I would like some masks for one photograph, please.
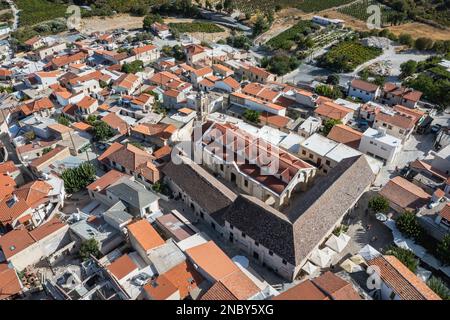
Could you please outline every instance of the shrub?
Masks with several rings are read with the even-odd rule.
[[[93,238],[83,242],[80,247],[79,254],[82,260],[88,260],[91,256],[91,255],[97,258],[100,256],[99,243]]]
[[[330,119],[326,121],[325,122],[323,125],[322,131],[325,136],[327,136],[331,130],[334,125],[341,124],[342,122],[340,120]]]
[[[329,85],[319,85],[315,88],[315,92],[320,95],[333,99],[337,99],[342,97],[343,96],[341,91],[333,86]]]
[[[212,23],[202,22],[194,22],[190,23],[169,23],[169,26],[172,32],[174,29],[180,33],[191,33],[195,32],[212,33],[224,32],[225,30],[217,25]]]
[[[243,114],[243,117],[248,121],[252,123],[258,123],[259,121],[260,112],[253,110],[250,109],[246,109]]]
[[[388,248],[385,253],[387,255],[392,255],[394,256],[400,261],[409,269],[413,272],[415,273],[417,269],[419,262],[416,258],[413,252],[410,250],[399,247],[395,247],[393,246],[389,248]]]
[[[143,70],[143,61],[139,60],[136,60],[130,63],[124,63],[122,66],[122,72],[135,74],[136,73]]]
[[[115,132],[106,122],[99,120],[93,123],[94,136],[97,141],[105,141],[114,136]]]
[[[438,245],[437,248],[437,253],[439,257],[445,264],[450,265],[450,234],[448,234],[444,236],[444,237]]]
[[[450,300],[450,290],[440,278],[432,276],[427,282],[427,284],[431,290],[433,290],[441,299],[446,300]]]
[[[387,213],[389,209],[389,206],[390,208],[389,202],[385,197],[379,195],[371,198],[368,203],[368,206],[373,212],[378,213],[376,212]]]
[[[396,223],[397,228],[405,235],[410,238],[417,239],[419,239],[422,234],[423,234],[423,230],[421,226],[420,226],[414,213],[407,211],[405,211],[401,216],[397,218]]]

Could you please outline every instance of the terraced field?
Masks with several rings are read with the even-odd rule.
[[[240,0],[236,2],[237,7],[244,12],[253,13],[257,10],[264,11],[272,10],[277,6],[284,8],[290,7],[293,8],[297,8],[307,13],[316,12],[350,3],[355,0]]]
[[[67,5],[62,4],[46,0],[15,0],[16,5],[20,11],[19,12],[19,26],[21,27],[34,25],[44,21],[46,21],[61,17],[64,17],[66,13]]]

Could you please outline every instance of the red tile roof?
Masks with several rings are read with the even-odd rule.
[[[111,264],[106,267],[114,276],[119,281],[124,278],[132,272],[138,268],[138,267],[133,261],[127,254],[125,254],[120,257],[112,262]]]
[[[444,208],[440,211],[439,215],[444,219],[450,222],[450,203],[447,203]]]
[[[121,178],[128,175],[126,174],[113,169],[109,171],[102,176],[86,187],[89,190],[96,191],[98,192],[103,190],[113,184]]]
[[[355,79],[351,81],[351,86],[354,88],[362,90],[368,92],[375,92],[379,87],[379,86],[359,79]]]
[[[362,137],[362,133],[348,126],[341,124],[340,124],[333,126],[333,127],[327,137],[328,138],[337,142],[343,143],[353,148],[358,149]]]
[[[22,290],[21,284],[16,273],[15,269],[11,268],[10,269],[6,263],[0,263],[0,300],[6,299],[17,294],[19,294]]]
[[[143,250],[147,251],[156,247],[163,245],[165,242],[157,232],[151,225],[147,220],[140,220],[127,226],[128,231],[136,240],[143,249]]]
[[[379,256],[367,262],[371,266],[377,266],[379,269],[379,275],[386,284],[389,287],[403,300],[441,300],[441,298],[428,287],[423,280],[419,278],[404,265],[394,256]]]

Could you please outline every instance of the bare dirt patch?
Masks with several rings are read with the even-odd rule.
[[[402,33],[408,33],[414,38],[424,37],[428,37],[434,40],[450,40],[450,29],[441,29],[425,24],[417,22],[412,22],[396,26],[391,26],[385,27],[389,30],[395,34],[398,35]],[[348,15],[338,12],[334,10],[330,10],[321,12],[321,15],[325,15],[330,18],[340,19],[345,20],[345,25],[359,31],[367,31],[369,30],[365,22],[357,19]]]
[[[143,22],[144,17],[139,17],[133,16],[126,14],[121,14],[111,17],[93,17],[82,19],[82,26],[81,31],[85,33],[100,32],[105,32],[111,30],[123,28],[126,29],[131,29],[142,28]]]
[[[424,37],[428,37],[434,40],[450,40],[450,29],[446,29],[446,30],[433,27],[422,23],[415,22],[411,23],[407,23],[402,25],[388,27],[389,30],[395,34],[398,35],[402,33],[406,33],[411,34],[412,38]]]

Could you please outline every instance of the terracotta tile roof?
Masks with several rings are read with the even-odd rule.
[[[68,225],[64,222],[55,217],[50,220],[44,224],[36,228],[29,232],[31,236],[36,240],[34,241],[39,241],[54,233],[55,232],[64,227]]]
[[[201,69],[197,69],[192,73],[194,74],[198,77],[204,76],[208,74],[212,74],[213,73],[213,69],[211,67],[207,66],[208,67],[199,68]]]
[[[132,131],[143,134],[149,136],[157,136],[162,139],[166,140],[170,138],[173,133],[177,130],[175,126],[171,124],[162,124],[160,123],[156,124],[142,123],[144,124],[139,124],[131,129]]]
[[[38,141],[34,141],[31,143],[26,144],[22,146],[17,147],[16,150],[19,154],[25,153],[31,151],[38,149],[41,149],[46,147],[51,146],[57,143],[58,141],[56,140],[52,141],[48,141],[40,140]]]
[[[233,73],[235,72],[231,69],[223,65],[219,64],[213,64],[213,69],[217,69],[223,72],[228,73]]]
[[[256,295],[260,290],[256,285],[242,270],[239,269],[229,275],[219,280],[238,300],[246,300]]]
[[[419,110],[413,109],[408,108],[400,105],[396,105],[393,107],[394,111],[407,116],[413,117],[415,121],[415,123],[422,118],[425,114],[425,112]]]
[[[114,276],[119,281],[124,278],[132,272],[138,268],[138,267],[133,261],[127,254],[125,254],[120,257],[112,262],[111,264],[106,267]]]
[[[170,146],[166,145],[158,149],[152,154],[155,158],[155,159],[159,159],[164,157],[172,153],[172,148]]]
[[[448,220],[446,221],[450,221],[450,203],[447,203],[443,209],[439,212],[439,214],[442,218]]]
[[[41,240],[65,226],[67,225],[56,218],[54,218],[49,221],[33,230],[32,231],[28,231],[24,229],[15,229],[7,233],[0,238],[0,247],[4,254],[6,259],[8,259],[32,245],[36,242]]]
[[[249,66],[248,69],[250,72],[262,78],[267,78],[271,76],[272,74],[266,70],[262,68],[254,66]]]
[[[30,39],[24,42],[28,45],[31,46],[40,40],[42,38],[39,36],[35,36]]]
[[[7,162],[0,163],[0,174],[12,173],[20,170],[19,169],[16,165],[15,165],[13,161],[9,160],[10,161],[5,161]]]
[[[409,100],[415,102],[419,101],[423,93],[419,91],[411,89],[406,88],[402,86],[397,86],[396,84],[388,82],[384,85],[383,90],[385,92],[391,93],[395,96],[401,97],[407,100]]]
[[[153,300],[165,300],[178,291],[178,288],[168,279],[163,275],[159,275],[156,279],[149,282],[143,287],[148,296]]]
[[[239,98],[248,100],[259,104],[264,105],[270,108],[271,109],[277,110],[281,110],[285,109],[285,108],[279,105],[273,103],[267,102],[266,102],[262,100],[246,94],[238,92],[233,92],[231,95]]]
[[[139,79],[136,75],[132,74],[124,74],[117,79],[114,84],[115,86],[119,86],[125,88],[129,90],[131,90],[136,83]]]
[[[75,129],[82,131],[87,131],[93,128],[92,127],[92,126],[83,122],[76,122],[71,124],[71,126]]]
[[[12,71],[7,69],[1,68],[0,71],[0,76],[5,77],[11,76],[12,75]]]
[[[359,79],[355,79],[351,81],[351,87],[362,90],[368,92],[375,92],[379,87],[379,86]]]
[[[182,80],[179,77],[172,73],[166,71],[162,71],[157,73],[150,78],[150,82],[156,83],[158,85],[165,85],[170,82],[175,80],[180,81]]]
[[[441,298],[435,293],[419,278],[405,266],[394,256],[385,255],[377,257],[367,262],[371,266],[376,266],[379,268],[380,276],[385,283],[389,287],[403,300],[441,300]]]
[[[151,225],[147,220],[140,220],[127,226],[128,231],[136,240],[142,248],[146,251],[162,245],[165,243],[164,241],[154,228]]]
[[[2,300],[10,297],[20,293],[22,289],[20,282],[16,273],[15,269],[11,268],[10,269],[6,263],[0,263],[0,300]]]
[[[78,109],[77,105],[73,104],[69,104],[67,105],[62,109],[62,113],[69,115],[74,116],[77,109]]]
[[[177,287],[180,292],[180,298],[183,299],[189,295],[191,291],[197,288],[204,280],[204,279],[195,269],[192,264],[188,261],[184,261],[163,274],[175,287]]]
[[[119,171],[112,169],[86,187],[89,190],[96,191],[98,192],[103,190],[113,184],[121,178],[128,175]]]
[[[226,287],[222,282],[218,281],[217,281],[209,288],[207,292],[201,296],[200,300],[238,300],[238,298],[228,289]]]
[[[199,85],[203,85],[202,86],[211,88],[214,87],[215,83],[212,81],[206,78],[202,79],[199,83]]]
[[[299,284],[294,286],[291,288],[272,298],[272,300],[330,300],[330,298],[314,284],[311,280],[307,279]]]
[[[410,166],[411,168],[415,168],[421,170],[425,170],[429,172],[433,175],[438,177],[444,180],[450,179],[450,176],[444,172],[440,171],[439,169],[432,167],[432,165],[421,160],[416,160],[412,162],[411,161]]]
[[[337,120],[341,120],[347,115],[352,112],[354,111],[352,110],[344,107],[333,102],[324,102],[320,104],[319,104],[317,108],[314,111],[316,114],[329,118]]]
[[[14,179],[5,173],[1,173],[0,176],[0,200],[4,199],[7,196],[11,195],[15,189],[16,185],[16,183]]]
[[[278,128],[284,128],[291,120],[290,118],[273,114],[266,112],[262,112],[259,117],[259,121],[263,124],[267,124],[272,125]]]
[[[393,115],[386,114],[386,113],[381,112],[376,115],[375,120],[376,121],[384,122],[403,129],[408,130],[413,128],[415,123],[414,119],[397,113]]]
[[[59,123],[54,123],[56,124],[49,125],[48,128],[49,128],[60,133],[64,133],[69,132],[74,130],[71,128]]]
[[[158,48],[154,45],[148,44],[150,45],[145,45],[140,47],[134,48],[132,49],[132,53],[135,55],[141,54],[143,53],[157,49]]]
[[[239,269],[225,253],[212,241],[207,241],[209,242],[187,249],[186,252],[193,262],[197,265],[214,279],[218,281],[235,272]]]
[[[320,276],[312,280],[315,285],[329,296],[334,300],[362,300],[358,293],[356,292],[351,283],[348,282],[340,278],[340,277],[329,271],[328,271]]]
[[[337,142],[343,143],[353,148],[357,149],[359,148],[360,140],[361,142],[362,133],[348,126],[341,124],[340,124],[333,126],[333,127],[327,137],[328,138]]]
[[[85,96],[84,98],[77,103],[77,106],[84,109],[88,109],[94,104],[98,101],[97,100],[89,96]]]
[[[405,179],[400,176],[392,178],[381,190],[379,194],[385,197],[390,201],[397,205],[406,210],[414,210],[421,207],[427,203],[430,197],[431,196],[421,188]]]
[[[190,45],[185,48],[188,55],[194,55],[205,52],[205,48],[199,45],[193,44],[191,45]]]
[[[56,57],[51,60],[51,63],[57,67],[61,67],[77,61],[80,61],[86,59],[87,56],[88,55],[82,52],[79,52],[71,55],[67,55]]]
[[[99,161],[104,161],[108,159],[115,162],[132,171],[136,171],[140,166],[144,165],[149,162],[154,158],[150,154],[143,150],[132,145],[133,144],[128,144],[125,146],[119,143],[115,142],[101,155],[98,158]]]
[[[114,113],[109,113],[108,115],[104,116],[101,120],[108,124],[111,128],[115,129],[122,135],[127,133],[128,131],[128,125],[126,121],[121,118],[121,117]]]
[[[222,81],[233,89],[235,90],[240,88],[240,83],[230,76],[226,78],[222,80]]]
[[[19,106],[19,109],[27,116],[35,112],[40,111],[46,109],[50,109],[54,107],[54,106],[50,99],[46,97],[40,99],[34,100],[23,105]]]
[[[30,166],[35,168],[43,164],[47,161],[58,155],[60,153],[64,151],[64,150],[68,148],[60,145],[56,145],[55,148],[41,156],[40,158],[37,158],[31,161]]]
[[[163,95],[168,96],[174,98],[178,97],[181,93],[180,91],[172,89],[171,89],[164,91]]]

